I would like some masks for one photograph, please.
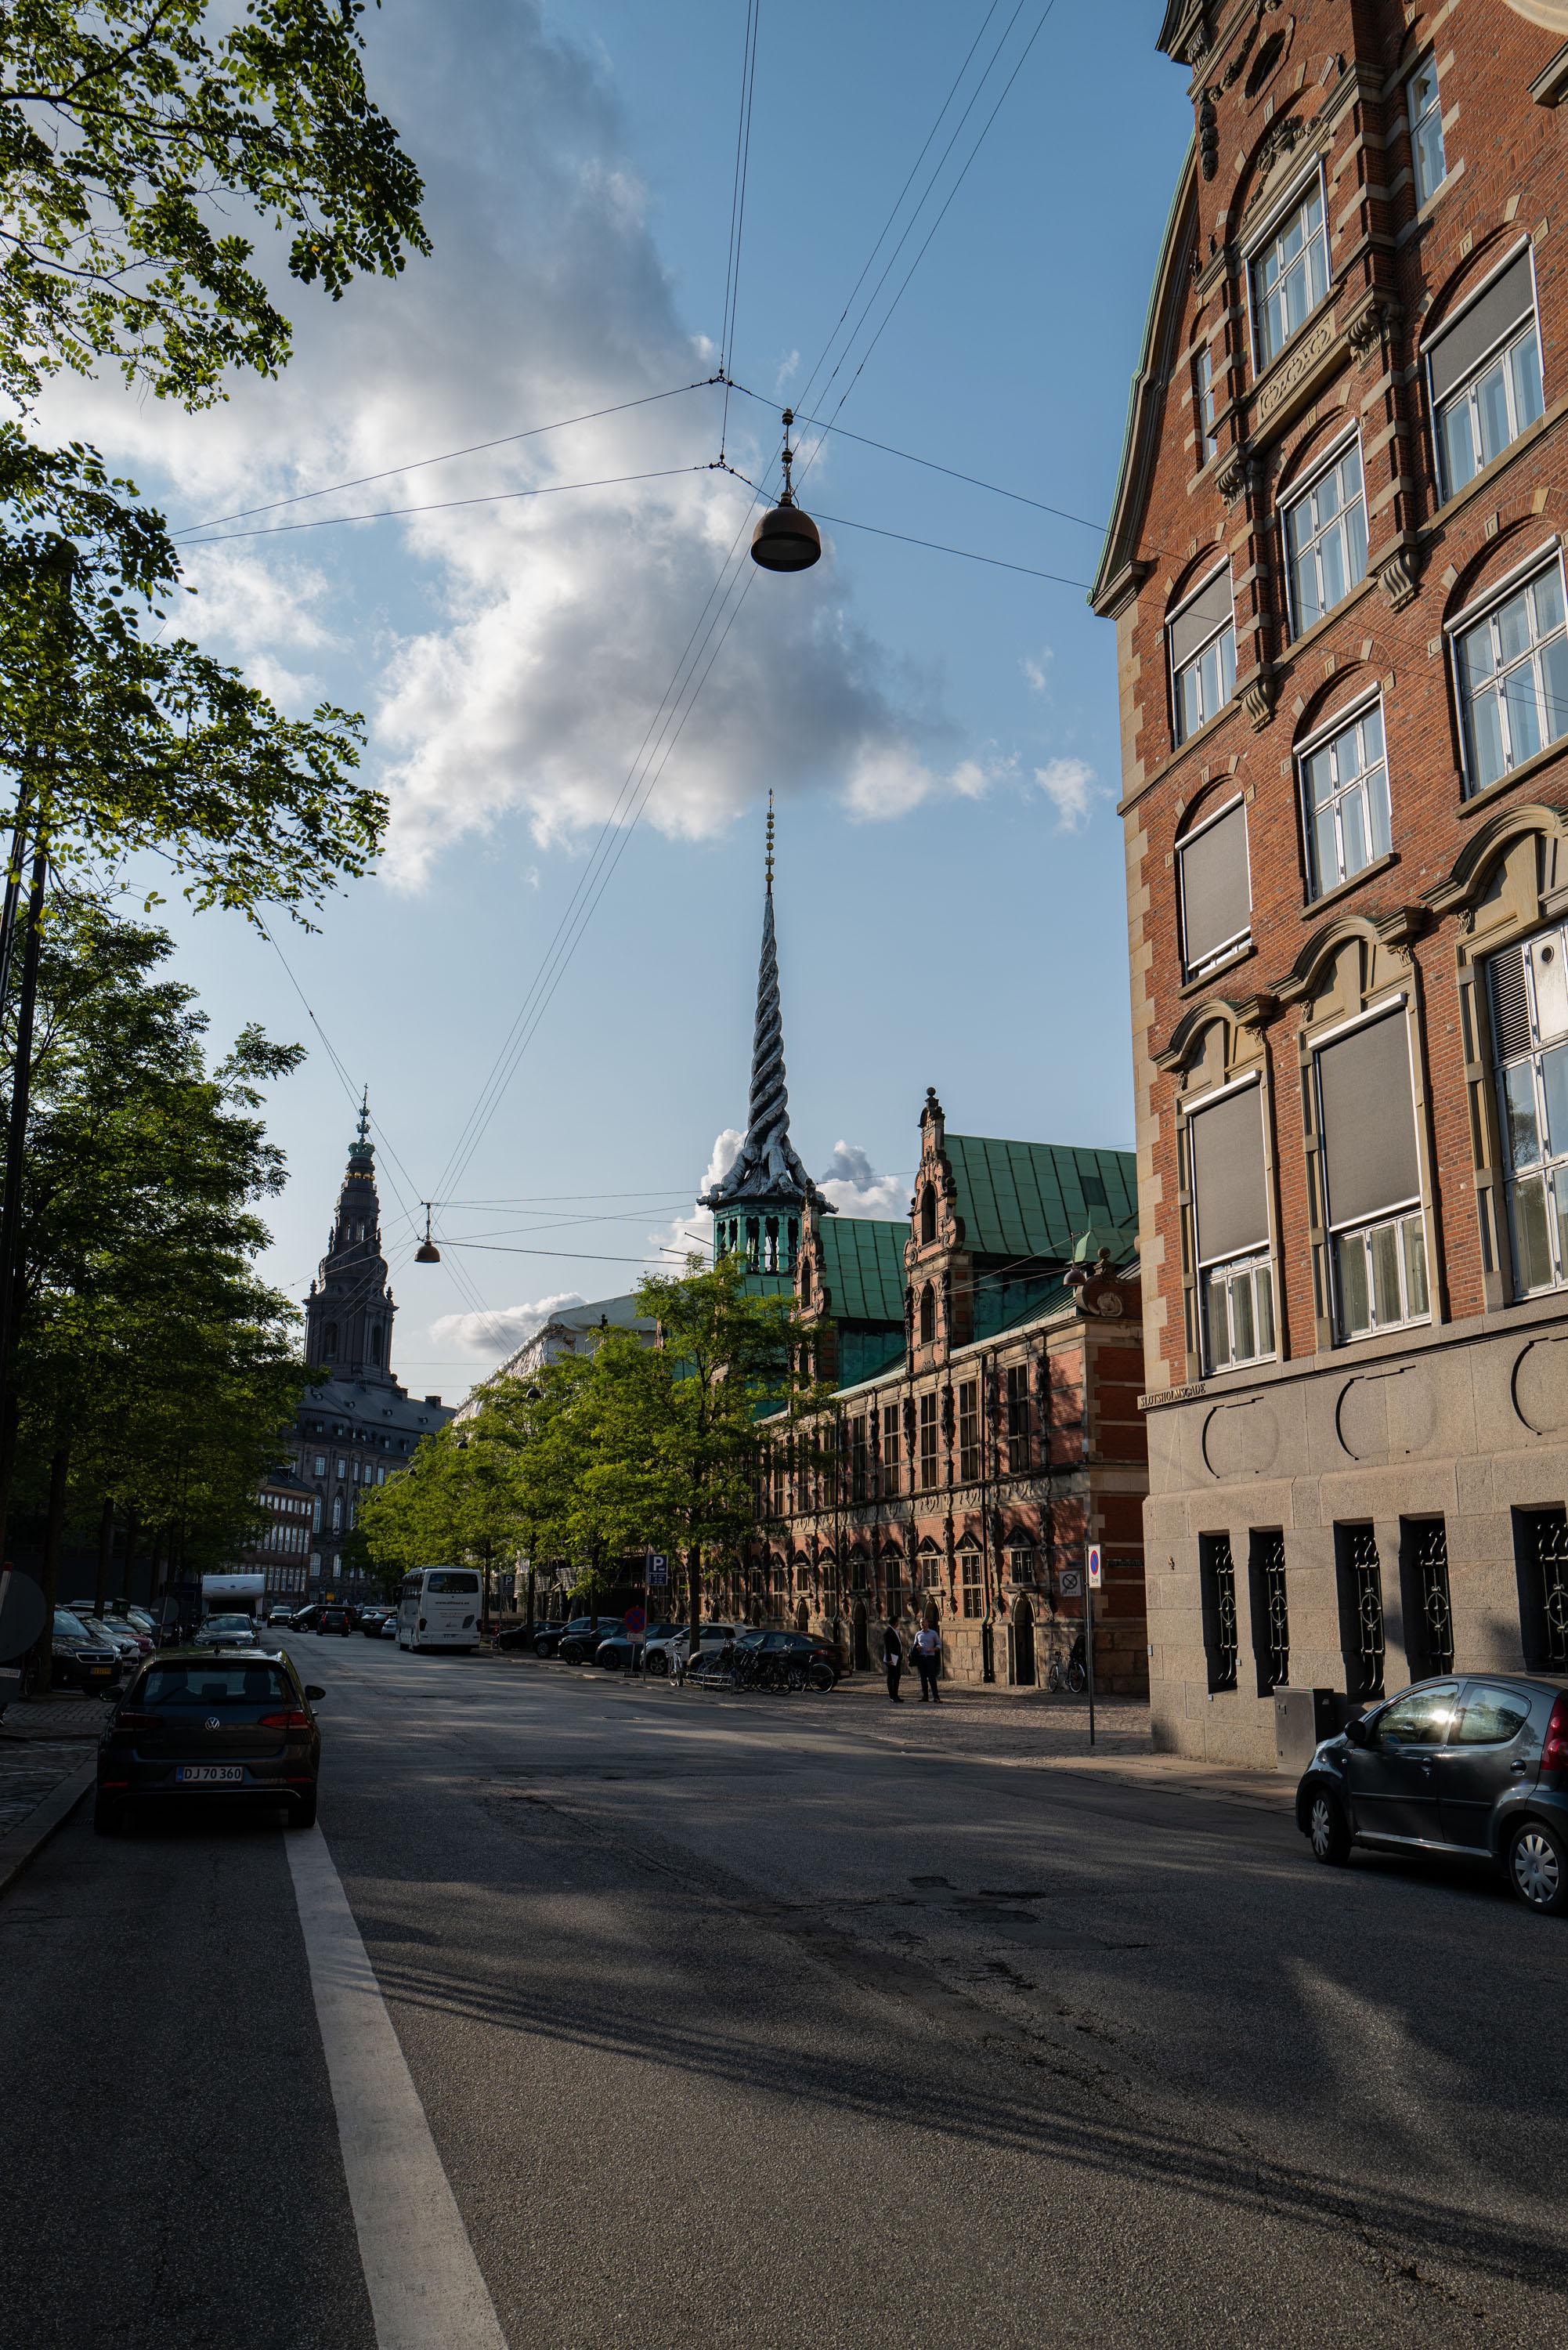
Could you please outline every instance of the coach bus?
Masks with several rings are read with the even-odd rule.
[[[406,1576],[400,1588],[397,1636],[400,1649],[471,1651],[479,1639],[482,1594],[478,1571],[439,1565],[413,1571]]]

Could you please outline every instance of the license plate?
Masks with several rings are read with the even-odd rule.
[[[105,1679],[112,1677],[113,1668],[107,1666],[95,1666],[89,1669],[90,1677]]]
[[[178,1783],[184,1784],[239,1783],[244,1782],[244,1771],[243,1766],[180,1766],[175,1774]]]

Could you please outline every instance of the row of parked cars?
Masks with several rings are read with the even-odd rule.
[[[295,1610],[280,1605],[271,1609],[267,1622],[273,1627],[316,1633],[346,1636],[356,1631],[369,1638],[395,1639],[397,1632],[397,1610],[377,1603],[358,1606],[340,1602],[312,1603]]]
[[[658,1621],[642,1629],[617,1617],[585,1616],[568,1620],[515,1627],[498,1636],[500,1648],[531,1648],[535,1654],[576,1666],[594,1665],[610,1671],[644,1672],[654,1679],[681,1670],[697,1679],[709,1666],[738,1657],[748,1664],[764,1661],[781,1668],[781,1687],[794,1670],[810,1686],[831,1689],[842,1666],[833,1644],[824,1637],[726,1623],[705,1623],[701,1627],[697,1654],[693,1656],[689,1625]]]

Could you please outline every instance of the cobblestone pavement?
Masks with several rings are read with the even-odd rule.
[[[109,1707],[104,1699],[60,1695],[13,1702],[0,1718],[0,1747],[16,1739],[52,1741],[61,1739],[96,1739],[100,1735]]]
[[[91,1751],[82,1741],[33,1738],[7,1743],[0,1731],[0,1838],[17,1826],[64,1781],[80,1769]]]

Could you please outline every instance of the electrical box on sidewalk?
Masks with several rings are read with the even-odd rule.
[[[1333,1690],[1306,1688],[1277,1687],[1274,1691],[1276,1749],[1276,1769],[1299,1776],[1308,1764],[1318,1743],[1334,1734],[1338,1726],[1336,1695]]]

